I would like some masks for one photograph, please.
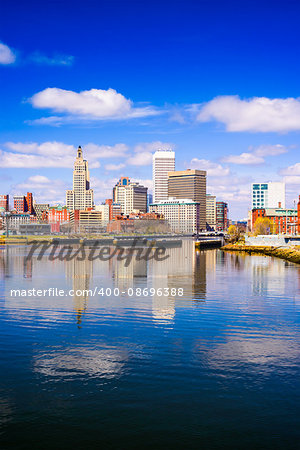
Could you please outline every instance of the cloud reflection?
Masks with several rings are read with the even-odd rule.
[[[269,371],[276,370],[280,367],[283,369],[293,366],[299,357],[299,347],[295,344],[297,340],[291,332],[283,335],[274,333],[268,336],[267,335],[256,337],[254,329],[251,335],[246,334],[237,336],[228,336],[226,342],[218,344],[212,351],[208,353],[208,363],[212,369],[228,369],[230,365],[232,369],[243,366],[245,364],[251,365],[257,370]],[[287,354],[290,357],[287,359]]]
[[[44,354],[35,356],[34,367],[34,371],[46,376],[57,377],[71,377],[83,375],[87,375],[90,377],[98,377],[113,378],[122,374],[125,362],[128,360],[128,354],[126,350],[122,350],[111,347],[106,347],[99,349],[91,349],[84,347],[70,348],[57,350]]]

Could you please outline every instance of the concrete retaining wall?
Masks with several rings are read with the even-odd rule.
[[[262,246],[289,247],[295,245],[300,245],[300,236],[294,236],[274,235],[260,235],[256,236],[245,236],[245,244],[247,245],[258,246]]]

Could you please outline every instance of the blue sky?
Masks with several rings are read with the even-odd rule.
[[[32,191],[38,201],[64,202],[66,189],[71,187],[73,162],[76,146],[82,145],[91,168],[92,185],[97,203],[110,196],[114,181],[123,175],[139,180],[151,188],[151,154],[158,148],[175,148],[177,169],[192,167],[208,170],[208,192],[216,194],[218,199],[228,201],[231,218],[244,218],[250,205],[250,184],[254,181],[285,181],[287,185],[287,200],[290,207],[300,192],[300,166],[298,162],[300,119],[299,81],[300,63],[298,56],[300,3],[293,1],[252,2],[197,1],[105,2],[99,1],[23,2],[13,0],[0,5],[0,192],[13,194]]]

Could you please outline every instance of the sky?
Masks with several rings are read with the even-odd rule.
[[[300,193],[299,135],[300,129],[300,61],[299,56],[300,30],[298,22],[300,3],[296,1],[182,1],[154,0],[150,2],[134,1],[17,1],[1,2],[0,32],[0,193],[14,195],[32,191],[37,202],[65,203],[65,189],[72,189],[72,171],[78,145],[82,145],[84,156],[89,162],[91,181],[96,205],[112,195],[112,188],[121,175],[152,188],[152,154],[156,149],[173,148],[176,155],[176,170],[195,168],[207,171],[207,192],[216,195],[217,199],[228,202],[231,219],[244,219],[251,204],[250,188],[252,182],[282,181],[286,182],[287,206],[292,208]]]

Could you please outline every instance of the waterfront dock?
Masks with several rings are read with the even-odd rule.
[[[215,238],[210,238],[200,239],[196,241],[195,242],[195,248],[199,250],[201,250],[213,248],[220,248],[222,247],[224,243],[224,239],[222,237],[219,237]]]

